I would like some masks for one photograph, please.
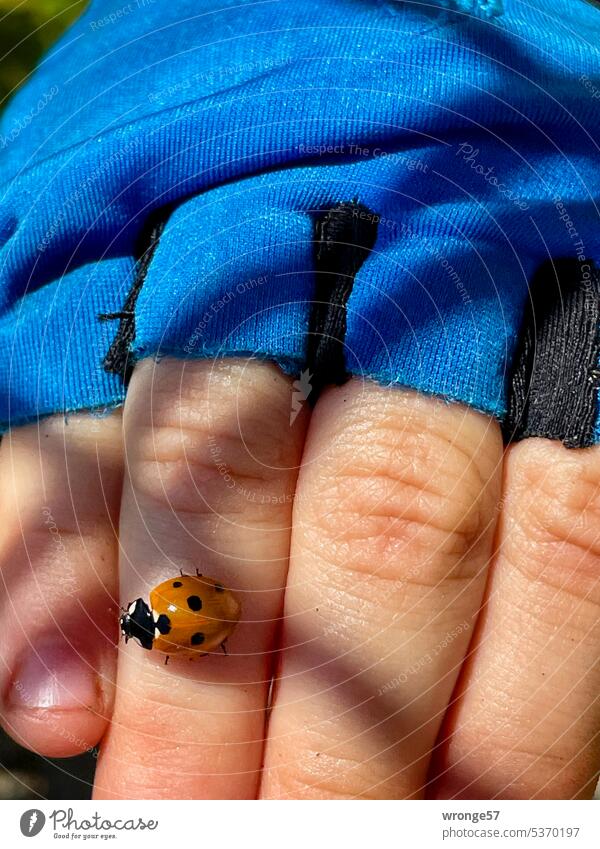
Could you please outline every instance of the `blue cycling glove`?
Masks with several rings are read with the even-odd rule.
[[[318,386],[354,374],[458,400],[502,419],[507,435],[548,435],[575,446],[598,442],[598,299],[600,139],[600,10],[585,0],[389,0],[131,0],[96,0],[47,57],[4,114],[0,130],[0,418],[3,429],[55,412],[105,409],[122,403],[134,361],[147,356],[213,357],[246,354],[274,360],[290,373],[312,372]]]

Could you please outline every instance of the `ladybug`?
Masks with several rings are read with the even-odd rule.
[[[149,597],[149,606],[141,597],[130,603],[120,619],[120,627],[126,642],[131,638],[135,639],[142,648],[149,650],[155,649],[166,654],[165,664],[171,655],[190,658],[202,657],[220,647],[227,654],[224,643],[233,632],[240,617],[241,606],[237,598],[218,581],[201,575],[191,576],[183,574],[165,581],[152,590]]]

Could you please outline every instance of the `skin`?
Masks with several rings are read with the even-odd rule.
[[[274,365],[254,361],[182,362],[144,360],[135,370],[123,411],[99,419],[81,415],[51,418],[8,434],[0,448],[0,614],[4,626],[0,654],[1,717],[5,729],[20,743],[48,756],[70,756],[91,747],[98,755],[95,798],[588,798],[598,776],[600,711],[600,448],[570,451],[555,442],[532,438],[503,451],[498,424],[478,412],[409,391],[357,380],[324,391],[312,412],[307,402],[290,425],[295,389]],[[211,655],[196,663],[164,656],[118,641],[118,608],[180,570],[218,576],[242,601],[242,620],[228,643],[229,656]]]

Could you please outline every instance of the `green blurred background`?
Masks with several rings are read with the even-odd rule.
[[[73,20],[83,11],[88,4],[87,0],[19,0],[0,0],[0,110],[3,108],[11,94],[27,77],[49,45],[53,43]]]
[[[89,4],[86,0],[0,0],[0,113],[14,92],[26,79],[45,51]],[[0,799],[84,799],[90,797],[95,761],[92,755],[53,761],[39,757],[21,748],[0,731]]]

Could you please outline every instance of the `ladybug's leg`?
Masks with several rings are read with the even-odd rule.
[[[220,646],[222,650],[225,655],[228,655],[228,652],[226,646],[226,641],[224,640],[221,644],[221,646]]]
[[[196,576],[198,577],[202,577],[202,573],[199,572],[197,568],[196,567],[195,573],[196,571]]]
[[[169,660],[169,655],[166,655],[165,658],[165,665],[167,665]]]

